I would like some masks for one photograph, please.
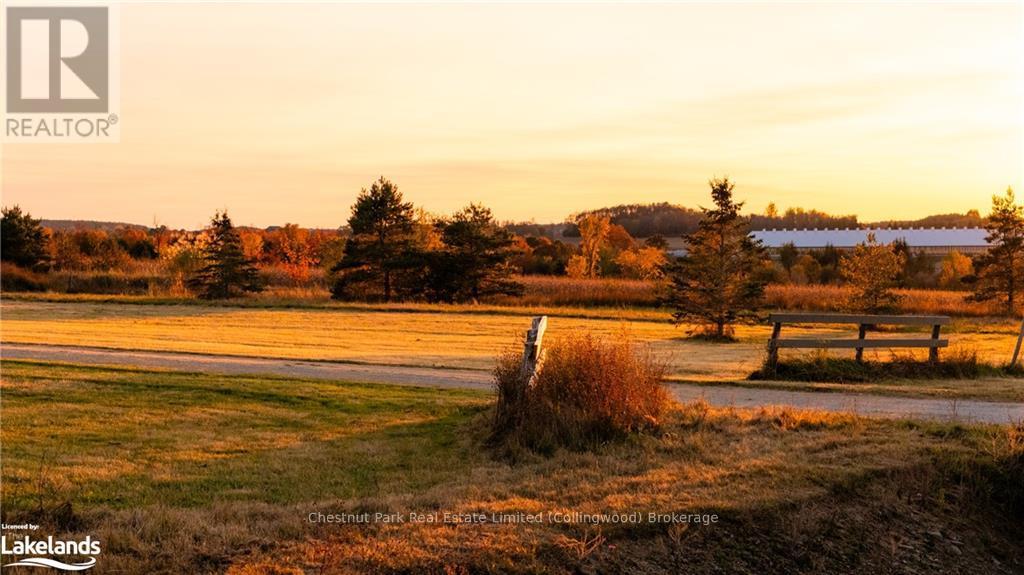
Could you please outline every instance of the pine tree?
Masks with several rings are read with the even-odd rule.
[[[449,219],[437,222],[436,226],[444,247],[431,255],[429,284],[432,299],[449,302],[478,301],[483,297],[494,295],[521,295],[524,286],[512,279],[514,271],[511,260],[518,252],[513,234],[496,224],[490,210],[477,204],[471,204]]]
[[[761,273],[764,261],[764,251],[761,245],[749,235],[749,222],[739,214],[743,204],[732,201],[734,184],[726,178],[710,180],[711,194],[715,205],[714,209],[702,209],[703,214],[697,231],[685,237],[687,254],[670,267],[671,287],[667,303],[676,309],[672,316],[676,323],[691,322],[702,324],[706,333],[721,341],[731,338],[733,325],[736,321],[754,316],[762,302],[765,282]]]
[[[189,287],[196,292],[201,299],[221,299],[233,297],[249,292],[257,292],[262,290],[254,262],[246,257],[241,237],[226,212],[218,212],[213,218],[209,229],[210,239],[203,252],[204,265],[188,281]]]
[[[400,276],[410,275],[422,266],[422,255],[415,249],[414,234],[414,212],[412,204],[404,202],[402,195],[395,184],[381,176],[368,190],[363,189],[352,207],[348,224],[352,234],[346,243],[343,257],[331,270],[336,276],[333,292],[333,298],[344,299],[359,294],[371,294],[379,289],[379,299],[390,302],[395,295],[406,295],[413,282],[395,280],[409,279]]]
[[[992,210],[985,226],[988,232],[986,239],[990,245],[987,252],[977,257],[974,262],[976,274],[968,280],[974,284],[974,293],[968,298],[972,301],[1000,301],[1008,315],[1013,315],[1018,305],[1018,293],[1024,286],[1024,208],[1016,203],[1013,188],[1008,188],[1004,196],[992,196]]]
[[[22,212],[18,205],[8,208],[3,208],[0,220],[0,259],[11,262],[21,267],[31,267],[47,261],[49,257],[47,251],[47,238],[39,220],[32,218],[30,214]]]
[[[879,313],[893,311],[900,299],[893,291],[898,285],[905,266],[905,255],[894,246],[877,243],[874,234],[869,234],[866,242],[857,246],[852,254],[842,256],[840,267],[841,276],[855,289],[850,304],[855,310],[871,313]]]

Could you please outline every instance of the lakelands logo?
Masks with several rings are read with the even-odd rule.
[[[81,541],[74,541],[56,540],[51,536],[44,540],[40,539],[34,540],[28,536],[9,541],[7,536],[1,536],[0,541],[0,555],[28,556],[2,566],[6,567],[40,567],[72,571],[84,571],[96,565],[96,556],[101,553],[100,542],[93,540],[90,535]],[[74,563],[52,558],[34,556],[88,556],[88,560]]]
[[[103,6],[8,6],[4,12],[5,22],[6,74],[4,136],[7,142],[62,141],[117,141],[118,135],[119,77],[116,54],[117,43],[112,8]]]

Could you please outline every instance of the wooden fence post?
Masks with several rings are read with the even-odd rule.
[[[1016,366],[1018,363],[1021,349],[1022,345],[1022,341],[1024,341],[1024,322],[1022,322],[1020,333],[1017,341],[1010,366]]]
[[[542,341],[546,328],[547,320],[546,316],[533,317],[530,330],[527,332],[524,347],[523,356],[522,371],[527,380],[527,387],[532,387],[535,381],[537,373],[543,358]]]

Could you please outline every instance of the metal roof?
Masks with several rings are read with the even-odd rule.
[[[752,232],[752,236],[762,241],[764,246],[770,248],[779,248],[788,243],[793,243],[798,249],[823,248],[829,245],[839,248],[852,248],[867,241],[869,234],[874,234],[877,243],[888,244],[898,240],[904,240],[910,247],[927,248],[984,248],[988,246],[986,239],[987,231],[982,228],[891,228],[887,229],[799,229],[765,230]]]

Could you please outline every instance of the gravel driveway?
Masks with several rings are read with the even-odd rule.
[[[273,375],[373,383],[427,386],[446,388],[492,389],[489,372],[477,370],[445,369],[318,361],[308,361],[162,352],[146,352],[79,347],[26,344],[5,344],[0,347],[0,357],[7,359],[26,359],[98,365],[114,365],[226,374]],[[1024,421],[1024,403],[894,397],[860,394],[759,389],[726,385],[696,385],[669,383],[669,387],[677,399],[684,402],[702,398],[713,405],[749,408],[773,405],[855,413],[867,416],[898,418],[922,418],[955,421],[1005,424]]]

